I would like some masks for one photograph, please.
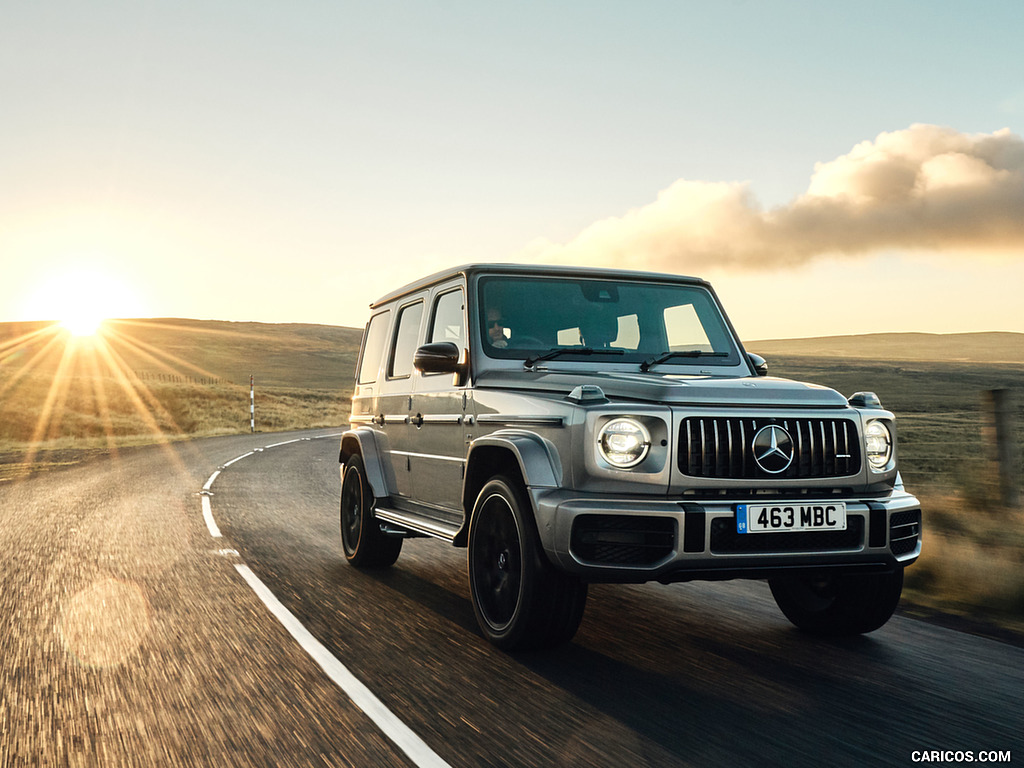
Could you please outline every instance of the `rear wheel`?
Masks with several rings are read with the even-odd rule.
[[[811,634],[827,636],[848,636],[874,631],[886,623],[892,615],[899,601],[903,583],[903,568],[899,568],[888,574],[816,576],[788,576],[769,579],[769,585],[777,604],[788,619],[800,629]]]
[[[365,476],[365,467],[360,454],[353,454],[346,464],[342,482],[340,520],[343,549],[348,562],[357,567],[368,568],[380,568],[392,565],[400,554],[403,538],[385,535],[382,531],[372,512],[373,495]]]
[[[505,650],[520,650],[550,647],[567,642],[573,637],[581,621],[587,596],[587,585],[576,577],[556,570],[544,556],[526,496],[521,484],[500,476],[487,483],[479,494],[472,514],[468,548],[468,566],[473,607],[479,625],[488,641]]]

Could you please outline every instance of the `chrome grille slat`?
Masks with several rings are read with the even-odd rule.
[[[743,473],[747,464],[746,440],[743,421],[741,419],[739,423],[740,439],[740,448],[741,456],[740,469],[738,474],[742,476]]]
[[[731,417],[687,417],[680,426],[678,466],[684,474],[694,477],[733,479],[755,479],[760,478],[785,479],[845,477],[860,471],[861,459],[856,425],[850,419],[809,417],[774,419]],[[754,460],[751,443],[758,430],[771,422],[783,427],[789,432],[793,442],[794,454],[792,463],[784,472],[773,474],[762,471]]]
[[[700,428],[701,441],[701,464],[700,464],[702,473],[706,475],[708,470],[707,459],[707,452],[706,447],[707,443],[706,438],[706,429],[704,420],[700,420],[701,430]]]

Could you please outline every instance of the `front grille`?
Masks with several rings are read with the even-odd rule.
[[[652,565],[666,558],[674,551],[677,532],[676,520],[668,517],[621,515],[580,515],[574,520],[571,541],[572,552],[581,561],[593,564],[647,566]]]
[[[860,549],[863,544],[864,523],[863,518],[850,516],[847,522],[847,529],[843,531],[820,531],[753,533],[737,534],[735,519],[730,517],[715,518],[711,525],[711,552],[723,554],[748,554],[847,551]]]
[[[695,417],[688,417],[680,426],[678,467],[685,475],[702,478],[741,479],[780,479],[785,480],[850,476],[859,472],[861,463],[860,441],[855,423],[849,419],[803,418]],[[772,424],[786,429],[792,440],[792,461],[784,470],[773,472],[767,471],[757,464],[752,442],[759,431]]]
[[[917,546],[921,530],[921,513],[919,509],[914,511],[900,512],[892,515],[890,521],[890,547],[894,556],[904,555],[914,551]]]

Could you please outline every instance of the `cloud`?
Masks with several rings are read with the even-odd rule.
[[[869,254],[889,249],[944,251],[966,254],[991,253],[1019,257],[1024,254],[1024,140],[1005,129],[990,134],[968,135],[940,126],[918,124],[858,144],[847,155],[816,165],[806,193],[785,206],[764,211],[746,183],[720,183],[680,180],[661,192],[653,203],[589,226],[567,244],[533,243],[522,256],[536,261],[616,265],[681,272],[711,267],[772,268],[801,264],[821,256]]]

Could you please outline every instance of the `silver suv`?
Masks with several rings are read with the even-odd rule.
[[[898,472],[894,418],[869,391],[846,398],[829,388],[769,377],[764,359],[746,353],[710,285],[701,279],[628,271],[504,265],[471,265],[440,273],[403,287],[373,303],[357,367],[349,430],[342,436],[341,536],[346,559],[356,567],[387,567],[396,561],[405,539],[428,535],[467,549],[472,603],[480,628],[489,641],[507,650],[551,646],[571,640],[582,618],[589,582],[666,582],[738,578],[767,579],[778,606],[797,627],[816,634],[845,635],[873,631],[890,619],[901,594],[904,568],[920,555],[921,510],[917,499],[905,491]]]

